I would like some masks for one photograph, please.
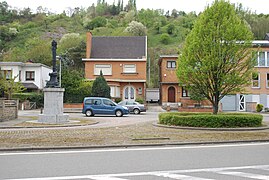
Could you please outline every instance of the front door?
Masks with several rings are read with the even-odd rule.
[[[168,88],[168,102],[175,102],[175,88],[171,86],[171,87]]]
[[[245,96],[243,95],[239,95],[239,111],[245,111]]]
[[[131,86],[126,86],[124,89],[124,100],[128,100],[135,101],[135,88]]]

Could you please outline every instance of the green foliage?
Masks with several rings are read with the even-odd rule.
[[[139,97],[135,99],[135,101],[141,104],[144,104],[144,99]]]
[[[196,91],[191,88],[188,90],[190,97],[190,99],[197,101],[200,105],[201,101],[205,99],[204,95],[203,95]]]
[[[81,71],[66,69],[68,68],[64,68],[62,72],[62,87],[65,88],[64,101],[64,102],[69,103],[79,103],[83,101],[84,97],[88,96],[91,94],[92,82],[88,81],[85,81],[84,77],[83,79],[83,74]]]
[[[115,102],[118,103],[122,101],[122,99],[120,98],[115,98]]]
[[[213,104],[214,114],[217,114],[220,100],[226,95],[234,91],[238,92],[242,91],[247,84],[251,81],[251,75],[255,63],[255,59],[252,55],[250,42],[253,38],[252,32],[242,19],[239,18],[235,11],[234,6],[223,0],[215,1],[212,6],[207,8],[198,18],[192,30],[188,35],[186,39],[182,54],[179,58],[178,65],[177,75],[180,83],[188,88],[192,87],[192,88],[196,94],[201,94]],[[238,43],[239,41],[243,43]]]
[[[264,106],[261,104],[257,104],[256,106],[256,110],[257,112],[261,112],[262,111]]]
[[[75,47],[79,46],[82,40],[82,39],[79,34],[80,33],[66,33],[68,34],[64,34],[60,40],[58,44],[58,50],[57,50],[59,53],[64,52],[69,49]]]
[[[60,14],[51,13],[46,7],[38,7],[36,12],[31,12],[30,8],[23,8],[19,10],[11,7],[5,1],[0,3],[0,61],[16,61],[25,62],[30,59],[36,62],[51,66],[51,42],[54,38],[58,43],[57,55],[64,56],[75,64],[69,67],[72,70],[80,70],[84,69],[83,63],[80,59],[85,58],[85,34],[90,28],[94,36],[119,36],[138,35],[135,33],[124,31],[131,21],[136,21],[142,23],[146,28],[148,48],[150,52],[147,57],[152,61],[150,69],[151,74],[149,86],[154,87],[159,87],[158,76],[158,63],[159,55],[166,54],[177,54],[181,51],[182,45],[186,37],[194,27],[194,23],[197,19],[197,15],[193,12],[189,13],[174,9],[169,13],[164,13],[164,10],[158,9],[146,9],[136,10],[136,1],[126,1],[124,5],[122,0],[118,0],[111,4],[104,0],[98,0],[96,4],[92,4],[88,7],[79,8],[75,7],[69,7],[68,10]],[[265,14],[258,14],[252,13],[239,7],[237,13],[244,19],[244,23],[253,31],[256,39],[263,39],[269,27],[269,16]],[[167,33],[167,29],[171,29],[170,42],[166,44],[161,42],[161,34]],[[76,33],[80,34],[79,38],[72,40],[69,39],[61,43],[60,41],[65,34],[71,34]],[[101,16],[101,23],[97,21]]]
[[[141,23],[136,21],[132,21],[125,30],[125,31],[130,33],[131,34],[135,36],[145,36],[147,32],[147,30],[145,26]]]
[[[91,96],[100,97],[102,97],[111,98],[110,93],[110,88],[107,83],[107,82],[103,76],[102,71],[100,72],[100,76],[96,77],[96,78],[93,83],[92,89],[92,93]]]
[[[170,38],[169,34],[165,33],[161,35],[160,39],[161,43],[166,44],[166,45],[170,43]]]
[[[44,105],[44,94],[42,93],[14,93],[13,96],[13,98],[21,100],[19,101],[22,102],[26,100],[29,100],[31,102],[36,102],[36,107],[39,108],[43,107]]]
[[[7,99],[11,99],[14,97],[12,97],[14,93],[19,93],[23,92],[26,88],[19,82],[15,82],[15,79],[18,77],[16,77],[9,79],[5,79],[1,78],[0,81],[0,88],[4,93],[7,98]]]
[[[93,30],[95,28],[101,27],[105,27],[107,23],[107,19],[104,17],[99,16],[93,19],[88,22],[85,22],[84,26],[86,29]]]
[[[163,113],[159,114],[159,122],[160,124],[171,125],[179,126],[196,127],[219,128],[227,128],[248,127],[258,127],[262,126],[262,124],[263,116],[261,115],[256,114],[238,113],[226,113],[215,115],[207,113],[180,113],[174,112],[176,113]]]

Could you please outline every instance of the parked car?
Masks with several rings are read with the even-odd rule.
[[[133,112],[135,114],[140,114],[140,112],[146,112],[146,108],[144,104],[141,104],[135,101],[122,101],[118,103],[119,105],[124,106],[128,108],[130,112]]]
[[[83,108],[82,113],[86,115],[87,116],[93,116],[96,114],[115,115],[118,117],[120,117],[124,115],[129,114],[129,112],[128,108],[117,104],[111,100],[107,98],[97,97],[85,97],[83,103]]]

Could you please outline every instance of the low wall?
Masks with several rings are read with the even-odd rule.
[[[77,108],[82,109],[83,108],[83,104],[81,103],[64,103],[63,107],[66,108]]]
[[[213,108],[211,107],[189,107],[183,108],[185,107],[180,107],[179,106],[178,111],[183,112],[213,112]]]
[[[13,120],[18,118],[18,104],[19,104],[18,100],[1,100],[0,98],[0,122],[6,121]]]

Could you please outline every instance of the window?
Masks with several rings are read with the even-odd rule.
[[[188,92],[185,87],[182,87],[182,97],[189,97]]]
[[[269,73],[267,73],[266,86],[268,89],[269,87]]]
[[[35,72],[33,71],[26,71],[26,81],[34,81],[35,76],[34,78],[35,75]]]
[[[115,105],[112,101],[104,99],[103,102],[104,104],[110,106],[114,106]]]
[[[258,73],[253,73],[252,76],[252,88],[259,88],[260,86],[260,74]]]
[[[94,105],[101,105],[101,100],[99,99],[94,99]]]
[[[119,98],[120,96],[120,87],[114,86],[110,86],[110,95],[111,97],[115,97]]]
[[[92,105],[93,103],[93,99],[88,99],[85,101],[85,105]]]
[[[269,67],[269,52],[258,52],[257,62],[256,66],[265,67]]]
[[[265,52],[259,52],[259,66],[265,66]]]
[[[134,64],[124,64],[123,72],[126,73],[136,73],[136,65]]]
[[[176,61],[167,61],[167,68],[176,68]]]
[[[108,64],[95,64],[94,71],[94,75],[100,75],[101,70],[103,74],[104,75],[112,75],[112,65]]]
[[[11,79],[12,77],[12,71],[10,70],[1,70],[0,73],[1,71],[0,76],[0,78]]]

